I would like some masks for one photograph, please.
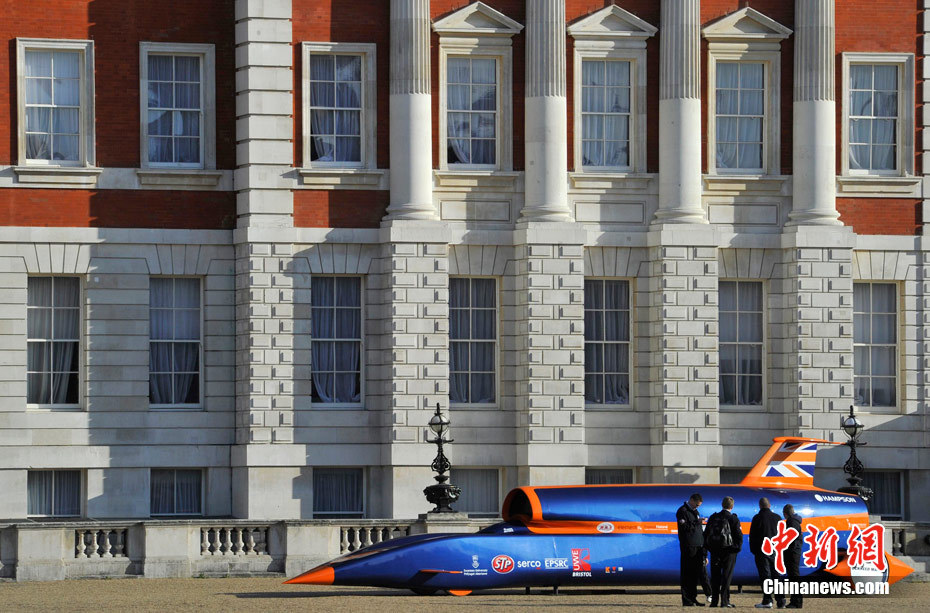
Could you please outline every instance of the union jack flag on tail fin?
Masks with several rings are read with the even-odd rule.
[[[743,479],[740,485],[752,487],[784,487],[799,488],[812,487],[816,460],[817,444],[836,444],[826,440],[800,437],[777,437],[769,449]]]

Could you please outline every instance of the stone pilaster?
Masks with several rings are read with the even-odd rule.
[[[793,203],[789,224],[840,225],[835,201],[836,153],[835,52],[835,13],[834,0],[795,0],[795,13],[793,116]]]
[[[294,477],[305,463],[305,454],[294,452],[294,379],[310,376],[307,367],[295,375],[295,338],[309,338],[308,330],[295,330],[295,288],[309,289],[309,276],[295,274],[291,266],[293,247],[289,230],[293,227],[293,142],[293,56],[290,0],[235,0],[235,28],[237,169],[234,176],[237,201],[237,228],[234,234],[236,261],[236,447],[232,448],[233,488],[233,514],[241,518],[300,517],[300,503],[295,500],[309,494],[309,490],[299,494]],[[276,500],[262,493],[273,483],[287,484],[288,495]]]
[[[516,366],[518,427],[517,432],[517,462],[519,482],[524,484],[583,483],[587,456],[584,435],[584,266],[583,252],[584,231],[571,224],[537,224],[516,233]]]
[[[528,0],[526,4],[526,74],[525,113],[525,203],[521,215],[521,221],[572,221],[567,194],[567,107],[566,97],[565,0]]]
[[[700,0],[662,0],[660,37],[659,166],[659,206],[653,223],[705,223],[706,217],[702,206],[701,161],[700,44]]]
[[[652,360],[650,367],[652,386],[650,394],[653,425],[651,438],[653,477],[656,481],[691,482],[695,477],[713,480],[717,475],[716,468],[722,458],[718,429],[719,390],[718,385],[718,248],[699,226],[688,233],[650,232],[650,272],[648,289],[652,316],[650,340]]]
[[[432,199],[432,152],[430,74],[430,23],[429,0],[391,0],[390,95],[390,139],[391,193],[387,219],[438,219]]]
[[[401,221],[388,223],[382,230],[382,249],[381,268],[383,277],[382,332],[384,340],[382,395],[381,403],[385,417],[382,463],[392,473],[382,475],[386,482],[383,491],[384,514],[391,517],[409,517],[429,510],[421,489],[431,483],[429,465],[435,454],[435,446],[424,444],[428,422],[438,402],[445,412],[449,407],[449,247],[443,230],[437,223]]]
[[[836,427],[836,421],[817,419],[822,413],[846,411],[853,400],[853,326],[852,231],[846,227],[828,230],[798,227],[783,236],[784,260],[782,286],[786,336],[784,344],[785,353],[774,358],[786,368],[783,408],[785,412],[784,425],[786,433],[828,438],[829,431]]]

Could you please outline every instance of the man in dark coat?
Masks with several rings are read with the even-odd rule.
[[[680,553],[680,581],[682,602],[682,606],[705,606],[697,600],[696,584],[702,581],[703,567],[707,564],[701,519],[697,510],[702,503],[702,496],[698,493],[694,493],[678,510],[676,515]]]
[[[802,518],[794,512],[794,507],[790,504],[783,506],[783,513],[786,523],[786,528],[793,528],[798,531],[799,535],[784,552],[784,559],[788,580],[796,582],[800,576],[799,569],[802,552]],[[803,602],[803,597],[799,594],[792,594],[790,598],[790,602],[786,608],[798,609],[802,608]]]
[[[775,554],[765,555],[762,551],[762,546],[765,538],[776,536],[780,517],[771,510],[769,500],[764,497],[759,500],[759,511],[753,518],[751,523],[749,539],[750,550],[754,557],[760,581],[764,586],[765,579],[774,579],[779,576],[775,568]],[[754,607],[759,608],[773,608],[773,599],[771,594],[764,593],[762,602]],[[785,595],[778,594],[773,597],[779,609],[784,608],[785,604]]]
[[[743,538],[740,521],[736,514],[732,513],[734,502],[733,497],[727,496],[722,501],[722,509],[709,518],[705,530],[705,543],[711,555],[711,582],[713,602],[711,606],[731,608],[735,605],[730,604],[730,585],[738,552],[741,550]],[[730,536],[730,544],[721,544],[717,542],[717,535],[721,532],[717,527],[727,525]]]

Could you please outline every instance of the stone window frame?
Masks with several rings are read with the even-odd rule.
[[[85,288],[84,277],[77,275],[51,274],[29,274],[28,278],[35,277],[55,278],[60,277],[77,278],[79,282],[79,322],[78,355],[78,402],[74,404],[55,404],[27,403],[26,407],[27,411],[86,411],[85,386],[86,382],[86,363],[85,359],[86,339],[85,327],[86,323],[86,310],[84,301],[85,295]],[[28,354],[28,329],[26,333],[27,343],[27,356]],[[27,323],[28,321],[28,298],[27,300]],[[52,306],[53,314],[56,307]]]
[[[205,354],[205,286],[204,277],[196,275],[151,275],[150,278],[165,279],[197,279],[199,283],[199,313],[200,317],[199,360],[198,388],[199,399],[197,404],[177,404],[153,403],[148,394],[147,398],[149,410],[172,412],[182,412],[186,411],[195,412],[206,410],[205,395],[206,382],[205,377],[206,370],[204,362]],[[148,340],[150,346],[152,341],[151,330],[149,330]],[[149,321],[151,321],[151,313],[149,313]],[[174,305],[170,309],[175,310]],[[171,375],[174,376],[174,370]]]
[[[479,410],[498,409],[502,407],[501,375],[502,369],[502,318],[503,314],[502,301],[502,294],[503,278],[492,275],[479,275],[470,274],[466,275],[449,275],[450,287],[452,278],[463,279],[492,279],[495,284],[495,334],[493,355],[495,360],[494,369],[495,401],[490,403],[467,403],[451,402],[451,379],[452,375],[451,364],[451,344],[453,340],[451,336],[451,319],[449,323],[450,335],[449,339],[450,347],[449,376],[450,388],[450,396],[449,405],[450,409],[475,409]],[[450,289],[449,303],[450,319],[451,317],[451,291]],[[472,312],[470,305],[468,311]],[[469,343],[474,341],[468,339]]]
[[[513,95],[512,90],[513,76],[512,37],[523,29],[522,25],[481,2],[468,5],[433,23],[433,30],[439,35],[439,81],[438,132],[439,172],[483,173],[510,172],[513,168]],[[445,153],[448,147],[447,126],[447,61],[450,56],[496,59],[498,88],[496,150],[495,165],[449,164]],[[474,22],[467,20],[475,14]]]
[[[216,185],[222,173],[216,171],[216,125],[215,44],[144,42],[139,43],[140,92],[140,168],[136,170],[142,183],[178,186],[193,186]],[[148,124],[147,120],[148,62],[149,55],[178,55],[197,56],[201,58],[201,162],[197,165],[188,164],[152,163],[148,161]]]
[[[706,108],[707,174],[718,176],[748,176],[769,177],[781,174],[781,42],[792,34],[791,30],[749,7],[745,7],[710,24],[702,29],[702,35],[708,42]],[[716,66],[718,62],[762,63],[764,72],[764,92],[763,148],[761,169],[723,169],[716,166]],[[752,21],[755,27],[746,29],[737,25],[744,20]]]
[[[895,306],[894,314],[895,318],[894,328],[895,332],[895,357],[894,376],[895,404],[891,406],[860,405],[855,403],[855,348],[857,344],[855,340],[855,305],[854,300],[851,309],[853,320],[852,367],[853,373],[852,392],[854,405],[858,413],[877,414],[900,414],[905,405],[905,383],[903,373],[906,346],[902,328],[905,320],[904,299],[901,283],[894,279],[853,279],[853,295],[857,284],[882,284],[894,286]]]
[[[301,141],[302,162],[298,171],[305,185],[314,189],[385,189],[381,185],[384,171],[377,169],[377,45],[373,43],[360,43],[309,41],[301,43]],[[361,139],[361,160],[357,162],[311,162],[312,152],[312,141],[310,117],[310,55],[355,55],[361,57],[362,75],[362,107],[360,123]]]
[[[343,466],[316,466],[312,467],[311,482],[312,485],[317,470],[327,469],[348,470],[358,470],[361,476],[361,498],[362,506],[359,518],[350,518],[342,517],[342,519],[362,519],[367,517],[368,511],[368,498],[367,494],[368,482],[368,472],[364,466]],[[340,519],[340,515],[344,516],[350,514],[342,511],[324,512],[319,512],[314,509],[311,511],[313,519]],[[314,487],[312,491],[313,500],[310,503],[314,506],[316,498],[316,488]]]
[[[583,281],[626,281],[629,287],[628,293],[629,299],[628,309],[629,315],[629,333],[628,348],[629,354],[628,358],[629,370],[628,374],[629,380],[629,395],[628,402],[623,404],[599,403],[589,403],[585,401],[584,406],[586,410],[590,409],[602,411],[607,410],[629,410],[634,408],[635,396],[635,347],[637,340],[635,333],[635,278],[625,277],[585,276]],[[607,311],[603,307],[600,312]]]
[[[27,503],[27,513],[26,517],[31,518],[77,518],[84,517],[86,513],[86,505],[87,497],[86,493],[87,481],[85,471],[81,469],[69,468],[38,468],[27,470],[27,489],[26,493]],[[28,500],[29,496],[28,485],[28,477],[29,473],[36,473],[40,472],[53,473],[53,489],[54,487],[54,474],[60,472],[78,472],[80,482],[78,494],[79,510],[78,515],[63,515],[54,513],[54,507],[51,514],[32,514],[28,513]],[[53,495],[53,507],[54,505],[54,493]]]
[[[761,401],[759,405],[736,404],[723,404],[720,400],[719,389],[717,396],[719,409],[723,411],[742,412],[764,412],[768,410],[769,392],[768,354],[769,350],[769,312],[768,308],[769,292],[769,285],[766,279],[735,277],[720,277],[718,281],[718,359],[717,363],[718,369],[718,382],[720,377],[719,370],[719,346],[724,343],[719,340],[720,321],[719,312],[719,282],[733,282],[737,284],[737,298],[740,283],[760,283],[762,290],[761,308],[762,322],[762,337],[760,343],[751,343],[761,345]],[[725,344],[739,344],[738,340],[734,342]],[[737,356],[737,370],[738,368],[738,354]],[[737,387],[739,378],[737,373]]]
[[[95,118],[94,41],[75,39],[16,38],[17,140],[17,165],[13,168],[20,183],[65,184],[94,186],[102,169],[96,167],[95,146]],[[25,53],[32,50],[75,51],[81,55],[80,80],[80,121],[81,125],[80,160],[73,162],[48,163],[38,160],[29,160],[26,156],[25,117]]]
[[[496,474],[497,480],[497,505],[495,511],[491,512],[475,511],[471,511],[461,508],[455,510],[466,513],[469,517],[482,518],[496,517],[499,516],[499,511],[503,498],[502,494],[504,493],[502,488],[503,480],[503,472],[501,467],[493,466],[484,466],[470,465],[460,466],[456,465],[451,469],[450,474],[451,482],[458,483],[458,481],[454,481],[454,473],[464,471],[492,471]]]
[[[313,279],[323,277],[331,278],[346,277],[359,279],[360,320],[359,379],[359,401],[346,403],[337,402],[325,403],[312,401],[313,395],[313,365],[309,365],[310,377],[308,381],[310,389],[307,395],[310,399],[309,407],[313,409],[336,410],[366,410],[366,350],[368,349],[366,341],[366,294],[368,287],[365,274],[357,274],[311,273],[311,297],[312,293]],[[311,331],[310,338],[310,350],[312,356],[312,304],[307,304],[311,311],[311,318],[309,322]]]
[[[658,29],[618,6],[610,5],[578,21],[567,28],[567,34],[573,38],[573,81],[571,85],[573,94],[573,173],[604,174],[620,177],[627,174],[646,173],[647,135],[647,82],[648,76],[646,39],[655,35]],[[630,61],[631,105],[629,139],[630,145],[629,158],[630,164],[625,167],[583,167],[582,159],[582,62],[587,59]]]
[[[165,513],[153,514],[151,495],[149,502],[149,516],[158,518],[163,517],[202,517],[206,515],[205,509],[207,501],[206,490],[207,486],[206,469],[195,467],[149,467],[149,490],[151,493],[152,479],[152,473],[155,471],[173,471],[174,487],[177,488],[177,471],[195,471],[200,473],[200,487],[201,491],[200,498],[200,511],[196,513]],[[177,506],[176,489],[175,490],[175,507]]]
[[[841,170],[842,182],[848,183],[866,179],[913,178],[915,173],[914,161],[915,155],[915,58],[913,53],[857,52],[842,52],[842,77]],[[898,115],[896,164],[897,168],[893,171],[852,170],[849,166],[849,111],[851,66],[856,64],[875,65],[893,65],[898,67]]]

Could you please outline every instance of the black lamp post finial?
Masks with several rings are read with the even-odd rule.
[[[448,430],[451,422],[441,411],[437,401],[435,415],[429,420],[429,427],[436,435],[435,439],[427,442],[435,443],[438,448],[437,455],[431,465],[432,470],[438,474],[433,478],[438,482],[423,489],[428,501],[436,506],[429,513],[453,513],[456,511],[449,506],[458,500],[462,489],[447,482],[449,478],[445,473],[451,470],[451,464],[443,451],[443,443],[453,443],[454,439],[445,439],[445,434]]]

